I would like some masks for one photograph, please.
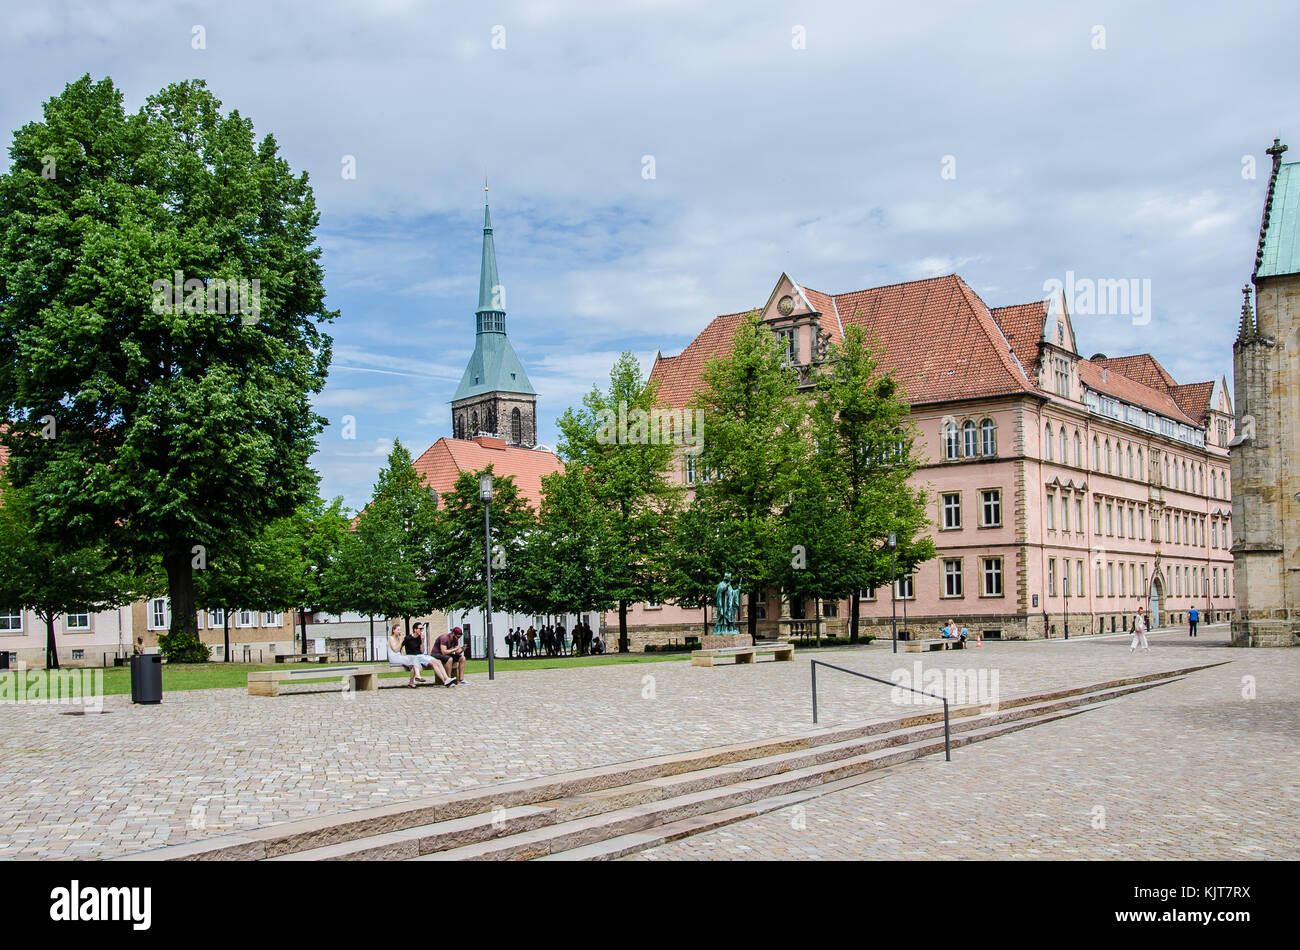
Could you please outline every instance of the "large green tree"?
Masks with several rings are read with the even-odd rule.
[[[627,613],[632,603],[663,599],[668,595],[667,560],[681,493],[670,477],[676,451],[685,433],[682,412],[673,413],[657,399],[657,386],[643,377],[638,361],[627,351],[613,365],[607,391],[594,386],[580,408],[567,410],[558,421],[561,436],[558,451],[566,470],[562,478],[579,483],[590,495],[604,517],[586,522],[595,535],[587,552],[575,551],[574,556],[601,560],[600,573],[588,572],[588,581],[599,581],[600,590],[591,592],[596,602],[618,606],[619,652],[628,652]]]
[[[29,609],[36,613],[46,627],[46,667],[59,669],[55,623],[56,616],[72,613],[89,613],[124,605],[139,597],[152,593],[151,581],[157,579],[146,573],[134,573],[115,568],[102,545],[93,543],[76,545],[45,541],[33,530],[40,506],[29,491],[10,488],[4,473],[0,470],[0,605],[10,608]]]
[[[113,82],[85,76],[45,103],[43,116],[14,133],[9,172],[0,177],[0,406],[14,483],[41,498],[35,530],[51,543],[94,537],[119,561],[161,556],[172,600],[172,635],[195,630],[194,568],[201,562],[199,547],[217,548],[225,538],[251,536],[313,497],[316,479],[306,464],[325,421],[309,402],[324,387],[331,342],[320,326],[337,315],[326,308],[315,230],[319,217],[305,172],[294,176],[270,134],[256,141],[251,121],[222,107],[199,79],[169,85],[128,116]]]
[[[850,641],[858,640],[861,589],[872,589],[892,581],[888,536],[896,534],[896,569],[899,577],[911,572],[917,564],[934,557],[935,549],[929,533],[925,491],[909,484],[917,466],[914,431],[903,392],[894,375],[880,372],[877,356],[861,327],[850,325],[845,331],[842,343],[829,345],[825,365],[817,377],[811,411],[811,439],[817,450],[813,465],[817,475],[808,481],[824,496],[821,512],[806,510],[804,516],[820,522],[820,531],[808,533],[809,542],[836,559],[828,566],[821,555],[810,559],[810,583],[815,577],[820,596],[850,598]]]
[[[795,372],[786,364],[783,344],[753,311],[739,321],[730,354],[707,362],[695,405],[704,411],[704,429],[693,505],[703,522],[715,524],[714,546],[709,552],[719,577],[725,569],[741,580],[748,597],[748,632],[756,634],[758,592],[780,585],[791,551],[777,542],[785,538],[783,514],[807,461],[809,446],[805,435],[806,401],[798,395]]]

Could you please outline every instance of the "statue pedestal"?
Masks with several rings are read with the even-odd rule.
[[[730,635],[705,635],[700,638],[700,649],[706,650],[753,646],[753,641],[748,633]]]

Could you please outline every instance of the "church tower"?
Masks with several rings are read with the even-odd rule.
[[[1234,573],[1236,602],[1231,641],[1239,646],[1287,646],[1300,644],[1300,163],[1281,163],[1287,147],[1276,140],[1267,151],[1272,160],[1254,269],[1255,306],[1252,312],[1249,286],[1245,288],[1238,336],[1233,346],[1236,435],[1231,444]]]
[[[485,185],[485,213],[475,347],[452,401],[453,434],[456,439],[471,439],[479,435],[500,437],[509,445],[533,448],[537,444],[536,395],[506,334],[506,294],[499,278]]]

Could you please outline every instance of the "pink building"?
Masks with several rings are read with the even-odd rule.
[[[927,489],[937,557],[896,583],[898,624],[929,636],[950,617],[987,638],[1043,638],[1127,630],[1138,605],[1145,605],[1158,625],[1182,624],[1194,605],[1206,621],[1224,619],[1233,608],[1228,444],[1233,436],[1233,413],[1224,380],[1179,385],[1152,355],[1081,358],[1065,300],[1050,307],[1044,300],[992,310],[956,275],[827,296],[782,276],[761,311],[762,319],[786,340],[801,386],[809,386],[828,342],[838,342],[846,325],[859,324],[885,348],[881,366],[901,379],[919,432],[917,481]],[[708,357],[728,352],[741,312],[716,317],[679,356],[657,358],[652,374],[669,406],[685,409],[692,400]],[[802,635],[820,613],[823,634],[843,634],[850,603],[790,603],[772,591],[759,606],[762,635]],[[703,632],[703,611],[640,603],[628,615],[632,649]],[[891,591],[862,591],[862,630],[884,637],[890,634]],[[680,478],[689,486],[696,476],[692,458],[680,458]]]

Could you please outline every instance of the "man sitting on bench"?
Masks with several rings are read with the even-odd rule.
[[[454,627],[450,633],[439,636],[436,640],[433,649],[433,658],[442,664],[454,681],[460,684],[465,684],[464,674],[465,666],[465,647],[460,642],[462,631],[460,627]]]

